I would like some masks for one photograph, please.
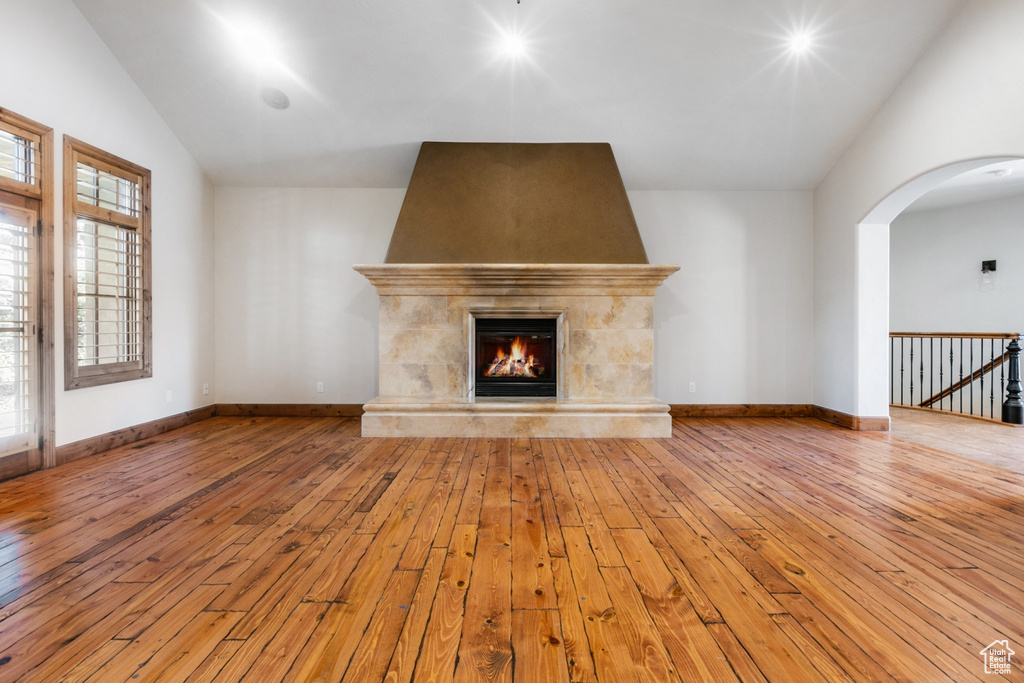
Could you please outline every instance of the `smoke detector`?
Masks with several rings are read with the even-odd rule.
[[[287,109],[290,105],[290,100],[286,93],[277,88],[271,87],[263,87],[260,93],[260,97],[266,104],[272,108],[280,110]]]

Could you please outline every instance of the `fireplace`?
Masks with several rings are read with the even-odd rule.
[[[364,437],[509,437],[666,438],[673,432],[668,405],[654,398],[654,291],[678,267],[643,264],[385,264],[355,266],[376,288],[380,298],[379,357],[379,396],[365,405],[361,428]],[[481,395],[485,392],[529,391],[529,395]]]
[[[673,434],[669,406],[654,396],[654,291],[679,266],[650,264],[610,146],[605,143],[540,144],[423,142],[383,264],[354,266],[375,286],[381,302],[378,330],[378,396],[363,406],[362,435],[376,437],[509,437],[666,438]]]
[[[479,397],[557,397],[557,318],[475,318],[474,366],[474,396]]]

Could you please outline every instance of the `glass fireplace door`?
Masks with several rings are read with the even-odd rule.
[[[557,397],[557,369],[556,364],[557,318],[477,318],[475,341],[475,396],[480,397]]]

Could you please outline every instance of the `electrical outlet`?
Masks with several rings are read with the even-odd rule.
[[[202,386],[202,394],[204,395],[208,395],[209,393],[209,384],[205,382]]]
[[[689,385],[689,392],[691,393],[695,393],[696,391],[696,383],[694,382],[690,382]]]
[[[322,382],[317,382],[316,387],[318,393],[323,393],[324,391],[324,383]]]
[[[173,399],[172,390],[168,389],[166,392],[166,401],[167,403],[171,403]]]

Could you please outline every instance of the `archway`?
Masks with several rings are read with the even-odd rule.
[[[902,185],[879,202],[857,225],[857,272],[858,308],[857,351],[860,364],[858,375],[858,406],[860,414],[877,415],[888,414],[890,382],[888,373],[889,359],[889,316],[890,284],[889,280],[890,228],[892,222],[914,202],[946,181],[979,168],[1020,158],[1015,156],[979,158],[950,164],[921,175]]]

